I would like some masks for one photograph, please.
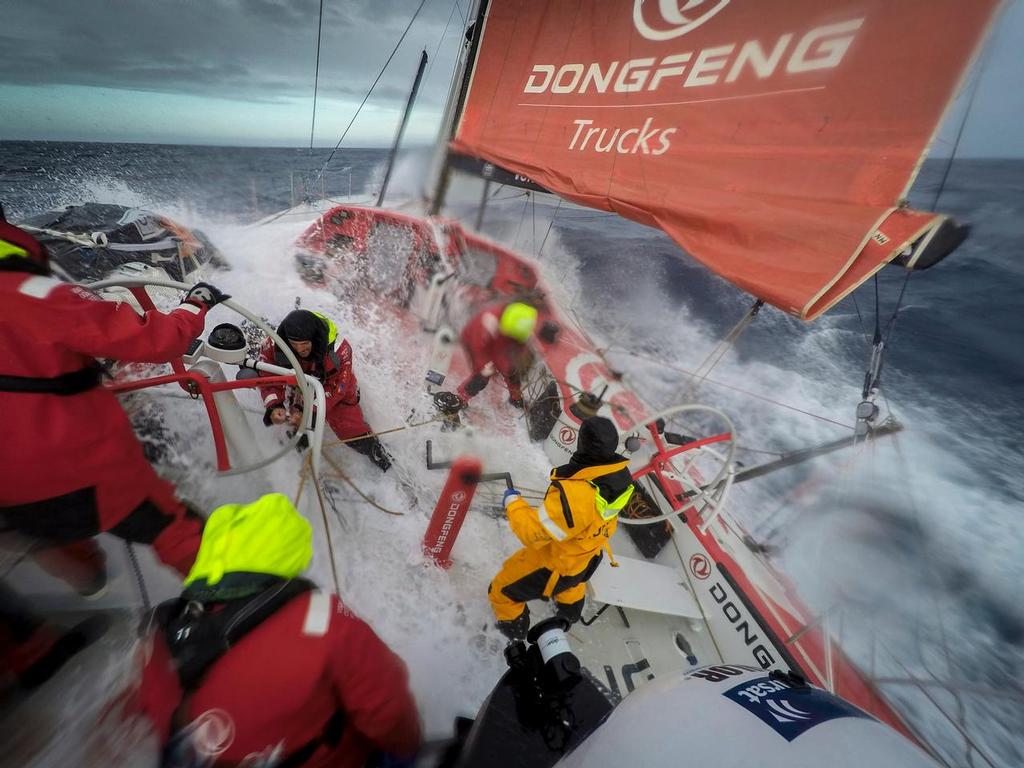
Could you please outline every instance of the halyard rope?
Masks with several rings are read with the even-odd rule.
[[[371,432],[350,438],[334,440],[323,444],[324,448],[336,446],[354,442],[369,438],[377,437],[402,431],[416,428],[442,421],[446,418],[444,414],[439,415],[427,420],[388,429]]]

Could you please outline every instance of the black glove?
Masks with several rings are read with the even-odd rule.
[[[553,321],[547,320],[542,325],[537,335],[540,340],[546,344],[552,344],[556,342],[561,329],[559,325]]]
[[[271,405],[266,408],[263,420],[265,426],[269,427],[274,425],[272,418],[273,411],[280,409],[287,413],[285,406],[281,403],[276,403],[278,404]]]
[[[213,285],[203,282],[199,282],[190,288],[185,295],[181,303],[189,303],[208,310],[220,303],[232,297],[223,293]]]

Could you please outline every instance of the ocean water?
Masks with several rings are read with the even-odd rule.
[[[1020,434],[1024,421],[1024,325],[1019,316],[1024,273],[1019,257],[1024,241],[1024,162],[964,160],[953,162],[937,207],[973,224],[972,237],[947,261],[908,280],[887,356],[880,405],[906,426],[898,437],[867,449],[843,452],[735,488],[733,509],[754,536],[770,546],[808,604],[841,626],[843,645],[914,717],[915,723],[953,765],[1024,764],[1023,630],[1019,585],[1024,577],[1024,458]],[[539,259],[547,276],[635,390],[656,406],[672,405],[686,395],[725,409],[735,421],[746,465],[848,434],[858,400],[876,314],[875,289],[868,285],[811,326],[766,307],[699,386],[690,377],[750,305],[751,299],[701,268],[658,232],[606,214],[503,188],[492,194],[483,223],[483,232]],[[306,193],[331,197],[376,189],[383,172],[382,150],[339,151],[314,189],[305,181],[328,157],[324,150],[0,142],[0,199],[11,219],[66,204],[93,200],[151,208],[205,230],[233,261],[232,291],[271,294],[264,286],[277,285],[286,304],[294,282],[285,233],[263,241],[240,226],[295,203]],[[412,151],[400,156],[392,200],[422,192],[428,153]],[[904,283],[904,272],[891,268],[879,276],[878,317],[887,323]],[[914,189],[911,202],[930,209],[946,167],[929,161]],[[448,211],[471,222],[480,187],[468,181],[453,191]],[[966,745],[956,729],[968,731],[977,748]],[[909,677],[925,682],[918,687],[894,679]],[[360,329],[369,345],[374,328]]]

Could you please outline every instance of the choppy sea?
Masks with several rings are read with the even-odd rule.
[[[947,261],[906,281],[883,372],[882,412],[903,422],[906,431],[873,449],[841,453],[736,488],[736,510],[754,536],[772,548],[808,603],[841,624],[852,657],[880,677],[884,691],[920,717],[918,725],[953,765],[1024,765],[1024,600],[1024,445],[1024,300],[1024,160],[970,160],[926,162],[911,196],[912,204],[953,214],[974,226],[970,239]],[[876,314],[884,326],[895,311],[906,274],[897,268],[882,270],[877,289],[869,283],[811,326],[767,307],[696,389],[690,377],[747,309],[752,299],[701,268],[660,232],[602,213],[498,188],[491,192],[482,231],[537,258],[627,381],[656,406],[673,404],[684,391],[728,411],[736,422],[743,463],[750,465],[847,434],[859,396]],[[308,181],[328,158],[326,150],[0,141],[0,200],[11,220],[63,205],[94,200],[149,208],[203,229],[216,243],[219,233],[290,206],[307,194],[335,197],[377,188],[383,172],[383,150],[339,150],[319,182]],[[428,161],[424,152],[402,154],[389,200],[422,193]],[[471,221],[480,189],[470,185],[453,195],[449,212]]]

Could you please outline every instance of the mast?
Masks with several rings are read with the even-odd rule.
[[[417,95],[428,58],[426,50],[422,50],[421,56],[415,77],[414,82],[406,103],[402,118],[397,129],[393,144],[390,151],[385,174],[376,203],[376,207],[382,207],[392,173],[398,150],[403,136]]]
[[[479,0],[476,17],[473,23],[467,30],[469,46],[468,51],[463,61],[461,77],[457,79],[458,85],[457,97],[453,99],[450,92],[445,117],[443,121],[440,135],[441,161],[428,212],[431,216],[440,213],[446,195],[450,177],[450,154],[449,143],[454,136],[468,93],[482,37],[489,1]]]

